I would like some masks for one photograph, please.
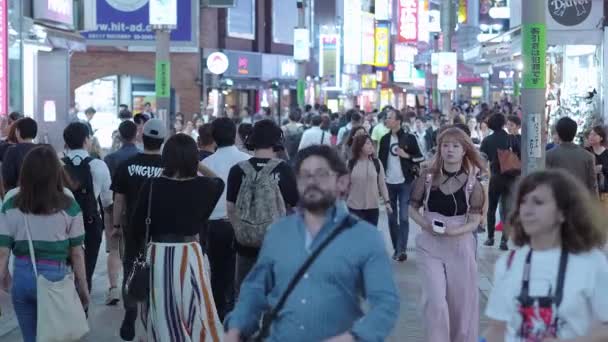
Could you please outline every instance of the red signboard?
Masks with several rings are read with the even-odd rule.
[[[416,43],[418,40],[419,15],[418,17],[419,9],[418,5],[420,0],[399,0],[399,16],[398,37],[398,41],[402,43]]]
[[[0,115],[7,115],[8,109],[8,5],[8,0],[0,0]]]

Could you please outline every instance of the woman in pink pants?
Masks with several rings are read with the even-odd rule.
[[[410,216],[423,230],[416,238],[417,262],[422,281],[422,295],[421,299],[426,335],[425,342],[475,342],[478,337],[479,316],[478,289],[476,254],[476,240],[473,233],[480,223],[485,198],[482,186],[476,178],[476,170],[483,169],[482,161],[471,140],[463,131],[457,128],[449,128],[440,134],[438,140],[438,152],[430,169],[417,179],[413,187],[410,203]]]

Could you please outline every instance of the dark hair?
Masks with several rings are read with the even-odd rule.
[[[521,127],[522,123],[520,118],[516,115],[509,115],[507,119],[508,121],[513,123],[519,127]]]
[[[275,148],[281,145],[283,133],[281,129],[274,121],[270,120],[261,120],[255,124],[251,133],[247,139],[246,144],[245,144],[248,150],[262,149],[269,148]]]
[[[214,141],[213,134],[213,127],[211,123],[206,123],[208,124],[203,124],[198,130],[198,142],[200,146],[207,146],[213,144],[215,140]]]
[[[85,114],[95,114],[96,112],[96,111],[93,107],[89,107],[85,110]]]
[[[387,112],[387,119],[388,117],[392,113],[394,114],[395,120],[400,121],[398,122],[403,122],[403,117],[400,111],[399,111],[395,109],[392,109]]]
[[[199,157],[198,148],[193,138],[186,134],[179,133],[171,137],[165,144],[162,153],[162,163],[164,168],[163,175],[171,177],[177,175],[184,178],[195,177],[197,176]]]
[[[212,136],[216,143],[218,147],[224,147],[231,146],[235,144],[236,135],[237,131],[235,123],[230,119],[226,117],[215,119],[212,123]]]
[[[148,116],[141,113],[137,113],[133,118],[133,121],[138,125],[142,125],[146,123],[149,119],[149,117]]]
[[[144,135],[143,135],[142,139],[143,145],[145,150],[154,151],[156,151],[160,150],[164,142],[164,139],[160,139],[151,137]]]
[[[22,118],[23,118],[23,115],[21,113],[14,111],[8,115],[8,117],[9,121],[13,123]]]
[[[320,126],[323,120],[322,119],[321,115],[315,115],[312,117],[311,124],[313,126]]]
[[[353,141],[357,133],[362,130],[366,131],[365,127],[361,126],[360,126],[351,130],[351,131],[346,141],[346,145],[348,146],[352,146],[353,145]]]
[[[243,123],[238,126],[237,132],[242,142],[245,142],[252,133],[253,129],[253,125],[249,123]]]
[[[126,104],[120,104],[119,107],[126,109],[128,109],[128,105]]]
[[[515,206],[509,218],[508,224],[514,244],[518,246],[522,246],[530,243],[530,237],[526,234],[519,217],[519,209],[525,196],[532,192],[540,186],[545,185],[551,189],[558,208],[564,216],[565,220],[560,227],[563,248],[570,253],[579,253],[588,251],[594,248],[603,248],[606,242],[606,233],[603,228],[602,219],[599,209],[584,185],[574,176],[563,170],[545,170],[533,173],[527,176],[520,182],[515,200]]]
[[[124,110],[120,110],[119,115],[118,114],[119,119],[126,119],[124,120],[130,119],[134,116],[133,115],[128,109],[122,109]]]
[[[561,141],[566,142],[572,142],[576,135],[578,128],[577,122],[568,117],[564,117],[557,121],[556,130],[559,137]]]
[[[20,135],[21,139],[35,139],[37,135],[38,127],[36,122],[33,118],[25,117],[17,120],[14,124],[16,125],[16,130],[18,130]],[[88,127],[85,125],[87,132],[89,131]]]
[[[352,160],[356,161],[360,158],[363,151],[363,146],[367,143],[368,139],[371,143],[372,141],[370,136],[366,134],[367,135],[360,135],[353,138],[352,143]]]
[[[79,122],[71,122],[65,129],[63,133],[63,137],[65,142],[67,146],[70,150],[83,149],[86,139],[90,137],[90,131],[87,125],[83,123]]]
[[[71,206],[72,202],[71,198],[64,194],[64,180],[66,175],[57,156],[57,153],[51,145],[39,145],[28,152],[23,162],[20,174],[20,191],[16,194],[14,199],[16,207],[22,212],[37,215],[49,215],[61,210],[66,210]]]
[[[149,102],[147,102],[143,105],[146,106],[151,106],[151,103]]]
[[[359,123],[362,119],[362,117],[360,113],[356,111],[354,111],[351,116],[351,120],[350,121],[354,123]]]
[[[125,121],[120,124],[118,129],[121,139],[125,142],[129,142],[134,140],[137,134],[137,128],[136,124],[130,121]]]
[[[305,106],[305,112],[310,112],[312,110],[312,106],[308,104],[306,105]]]
[[[416,116],[416,120],[418,120],[422,122],[422,123],[426,123],[427,121],[427,119],[426,118],[422,116],[418,116],[417,118]]]
[[[454,127],[460,129],[464,132],[470,137],[471,137],[471,132],[469,128],[466,124],[462,123],[457,123],[452,126]]]
[[[18,141],[16,133],[16,127],[15,122],[10,125],[8,133],[7,140],[10,143],[14,143],[14,144],[18,143]]]
[[[496,132],[503,129],[506,123],[506,119],[504,115],[501,113],[495,113],[488,118],[487,122],[488,126],[492,131]]]
[[[289,119],[292,121],[296,122],[300,122],[302,117],[302,115],[300,109],[294,109],[290,111],[289,115]]]
[[[327,145],[313,145],[299,151],[296,157],[295,168],[296,173],[299,173],[301,169],[302,163],[307,159],[314,156],[322,158],[326,160],[332,170],[341,176],[349,173],[346,165],[339,155],[337,151],[333,148]]]
[[[605,145],[608,143],[606,130],[605,129],[603,126],[595,126],[590,130],[592,131],[598,135],[599,135],[602,141],[601,140],[601,145]]]

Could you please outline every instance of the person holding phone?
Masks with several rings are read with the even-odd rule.
[[[483,188],[476,176],[478,170],[483,170],[483,163],[470,137],[462,129],[452,127],[444,130],[438,137],[438,152],[432,164],[413,184],[409,210],[410,217],[422,228],[422,232],[416,237],[417,263],[422,280],[422,291],[421,302],[425,323],[426,342],[468,342],[477,340],[479,323],[478,282],[476,255],[476,240],[473,233],[481,222],[485,198]]]

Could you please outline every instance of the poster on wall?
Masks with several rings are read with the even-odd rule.
[[[33,9],[34,19],[60,24],[71,29],[74,25],[74,3],[70,0],[36,0],[32,2],[34,7]]]
[[[87,40],[87,45],[93,45],[115,46],[119,45],[138,46],[155,46],[155,34],[149,20],[150,13],[148,0],[95,0],[97,17],[96,30],[81,32],[82,36]],[[177,15],[179,19],[176,26],[171,32],[171,46],[188,47],[199,47],[198,37],[199,27],[198,23],[199,5],[199,0],[177,0]]]
[[[362,64],[367,65],[374,65],[375,53],[375,24],[374,15],[371,13],[364,12],[361,17],[362,35],[361,37],[362,41]]]
[[[418,40],[418,28],[419,0],[399,0],[398,11],[399,9],[398,32],[398,41],[404,43],[416,43]]]
[[[8,115],[8,0],[0,0],[0,115]]]
[[[177,0],[149,0],[149,5],[150,25],[165,25],[173,27],[177,25]]]
[[[437,83],[439,91],[451,91],[456,90],[457,86],[457,54],[449,52],[443,52],[437,53],[438,63],[438,79]]]
[[[344,23],[343,21],[344,47],[345,51],[349,51],[344,56],[344,64],[358,65],[361,64],[362,44],[362,33],[361,24],[362,18],[361,13],[361,0],[350,0],[344,2]]]
[[[388,67],[390,60],[390,31],[388,23],[379,23],[376,25],[375,42],[375,58],[374,65],[377,67]]]

